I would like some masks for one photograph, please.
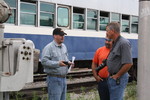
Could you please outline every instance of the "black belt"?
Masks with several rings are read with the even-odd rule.
[[[104,80],[108,80],[108,78],[101,78]]]
[[[56,77],[65,78],[67,76],[65,75],[58,75],[50,74],[46,74],[49,76]]]
[[[112,76],[116,74],[117,73],[111,73],[108,75]]]

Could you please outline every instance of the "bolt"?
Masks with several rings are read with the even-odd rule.
[[[30,47],[27,47],[27,49],[30,49]]]
[[[28,56],[26,59],[27,60],[29,60]]]
[[[29,54],[28,53],[26,50],[24,53],[25,56]]]
[[[29,52],[29,55],[31,55],[31,52]]]
[[[23,51],[21,51],[21,54],[23,54]]]
[[[23,46],[23,49],[27,48],[25,47],[27,46]]]
[[[21,58],[24,60],[25,60],[25,57]]]

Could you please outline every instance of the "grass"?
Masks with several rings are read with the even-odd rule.
[[[84,91],[86,91],[86,87],[81,87],[81,92],[80,94],[74,93],[67,93],[66,100],[100,100],[99,97],[98,90],[97,92],[96,88],[87,92]],[[129,83],[126,88],[125,93],[124,100],[137,100],[136,93],[137,93],[136,90],[137,82],[134,81],[134,82]],[[42,95],[44,96],[40,97],[35,93],[37,92],[33,92],[33,98],[30,100],[48,100],[47,95]],[[14,99],[9,99],[12,100],[25,100],[27,99],[23,99],[23,94],[22,94],[18,92],[17,92],[14,94],[12,95],[15,96]],[[44,88],[43,91],[45,91]]]
[[[71,93],[67,93],[67,99],[65,100],[100,100],[99,97],[99,95],[96,89],[90,91],[85,93],[84,90],[87,88],[83,87],[85,88],[81,87],[83,89],[80,89],[84,91],[83,92],[79,94]],[[137,100],[136,93],[137,93],[136,90],[136,84],[137,84],[134,80],[134,82],[129,83],[126,88],[125,91],[125,93],[124,100]]]
[[[128,84],[126,90],[125,91],[125,95],[124,100],[137,100],[137,93],[136,89],[137,91],[136,85],[137,87],[137,82],[133,81],[133,82]]]

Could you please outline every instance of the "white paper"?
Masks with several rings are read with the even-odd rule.
[[[75,57],[73,55],[72,60],[73,65],[74,63]],[[68,72],[70,72],[72,67],[72,66],[71,64],[68,70]]]

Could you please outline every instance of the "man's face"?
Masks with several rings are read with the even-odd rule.
[[[106,37],[109,39],[114,39],[114,31],[109,29],[107,26],[106,31]]]
[[[107,48],[111,49],[112,47],[112,41],[114,40],[106,38],[105,40],[105,44],[106,48]]]
[[[58,44],[60,44],[64,42],[64,34],[63,36],[59,35],[54,35],[54,38]]]

